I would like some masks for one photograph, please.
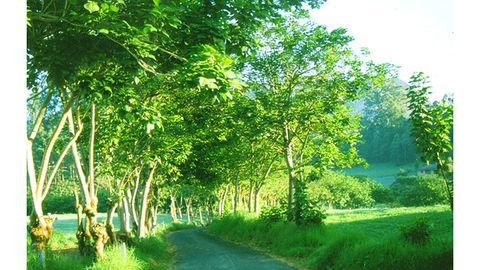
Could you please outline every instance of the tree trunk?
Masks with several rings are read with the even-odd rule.
[[[152,222],[153,226],[152,228],[154,231],[157,225],[158,215],[158,206],[154,206],[153,208],[152,206]]]
[[[183,199],[180,195],[179,205],[178,203],[177,207],[179,215],[179,218],[180,222],[183,222],[183,216],[182,211],[181,207],[182,209],[182,203]]]
[[[261,210],[260,209],[260,192],[261,186],[257,188],[255,188],[254,193],[255,199],[255,203],[254,210],[257,215],[259,214]]]
[[[206,210],[206,222],[207,224],[210,223],[210,208],[207,206],[205,210]]]
[[[151,183],[153,179],[153,176],[157,165],[156,161],[152,168],[145,184],[142,201],[139,222],[139,227],[137,236],[138,238],[142,238],[146,236],[146,230],[145,226],[146,218],[148,203],[148,196],[150,189]]]
[[[130,216],[128,208],[128,203],[127,198],[123,197],[120,203],[119,204],[118,210],[119,209],[118,213],[120,224],[120,232],[129,234],[130,230]]]
[[[133,228],[135,232],[135,235],[137,232],[139,227],[139,223],[138,218],[136,206],[136,197],[138,190],[139,182],[139,178],[135,178],[135,183],[134,190],[133,194],[130,190],[127,190],[127,197],[129,200],[130,205],[129,210],[130,208],[130,213],[133,219]]]
[[[236,175],[234,183],[235,187],[234,194],[234,201],[233,208],[235,214],[237,211],[239,200],[239,177],[240,171],[238,170]]]
[[[203,218],[202,207],[203,206],[199,206],[199,218],[201,226],[204,226]]]
[[[453,202],[453,197],[448,181],[449,181],[448,178],[445,173],[444,169],[444,165],[441,160],[438,154],[437,155],[437,161],[438,167],[443,179],[444,185],[448,198],[451,210],[452,212],[454,207]]]
[[[115,245],[117,242],[117,238],[114,227],[113,220],[114,215],[119,203],[116,203],[110,208],[107,214],[106,225],[106,230],[109,237],[109,241],[108,243]]]
[[[131,237],[130,232],[131,234],[130,221],[130,216],[127,198],[124,197],[119,203],[118,211],[118,215],[120,224],[120,228],[119,232],[117,236],[122,242],[126,243],[131,244]]]
[[[187,218],[187,224],[191,224],[191,215],[190,217],[191,212],[190,210],[191,198],[186,198],[188,199],[185,199],[186,206]]]
[[[254,184],[253,180],[250,181],[249,194],[248,211],[250,213],[252,213],[254,209]]]
[[[173,222],[178,222],[177,216],[177,212],[175,202],[176,201],[174,196],[172,195],[170,195],[171,202],[170,207],[170,211]]]
[[[219,204],[219,208],[218,213],[219,211],[219,216],[223,216],[225,203],[228,191],[229,186],[228,182],[227,184],[221,198],[221,200]]]
[[[288,143],[286,147],[285,158],[289,177],[288,198],[288,205],[287,212],[288,220],[293,220],[294,216],[293,215],[293,193],[294,183],[296,176],[296,174],[294,168],[291,143]]]
[[[33,218],[36,222],[30,225],[30,237],[32,241],[32,245],[36,251],[38,257],[41,262],[44,269],[46,268],[45,255],[45,250],[52,235],[53,229],[53,223],[54,219],[49,216],[44,217],[45,226],[39,223],[39,218]],[[35,213],[32,214],[35,215]]]

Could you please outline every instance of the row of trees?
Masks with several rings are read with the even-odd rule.
[[[94,253],[101,258],[103,247],[112,236],[111,218],[117,207],[125,222],[121,229],[128,235],[130,221],[137,238],[144,237],[149,229],[146,225],[150,215],[155,213],[148,209],[161,191],[160,186],[174,187],[176,183],[199,185],[211,190],[223,179],[239,178],[240,169],[246,169],[246,161],[239,165],[236,158],[250,148],[241,148],[245,135],[232,132],[238,123],[230,113],[238,111],[229,99],[241,96],[243,86],[240,80],[237,66],[257,49],[256,32],[264,23],[280,21],[284,12],[305,13],[306,3],[317,8],[322,1],[245,2],[241,1],[66,1],[27,1],[27,40],[29,129],[27,139],[27,158],[28,182],[33,209],[30,215],[30,234],[34,247],[42,253],[51,235],[53,220],[44,214],[42,204],[63,161],[74,164],[78,181],[79,191],[76,195],[79,222],[77,236],[82,254]],[[97,193],[100,182],[111,190],[107,227],[97,222],[98,197]]]
[[[78,217],[77,237],[81,253],[102,257],[104,245],[120,240],[129,243],[150,233],[154,228],[159,207],[169,207],[173,220],[182,219],[184,210],[189,220],[196,215],[207,223],[214,214],[222,215],[227,208],[236,211],[248,200],[248,210],[259,213],[263,189],[264,201],[274,203],[276,194],[267,189],[271,174],[285,172],[288,176],[287,215],[289,220],[302,223],[305,200],[305,181],[311,167],[321,174],[334,167],[347,167],[363,162],[356,149],[360,134],[360,118],[349,105],[369,91],[381,87],[396,76],[390,65],[378,65],[353,52],[349,45],[352,39],[343,28],[329,31],[308,21],[306,6],[319,7],[321,0],[257,1],[142,1],[70,2],[52,1],[28,1],[28,44],[27,48],[29,96],[28,101],[27,169],[32,208],[30,215],[30,234],[33,245],[41,255],[51,236],[53,219],[43,213],[43,204],[58,172],[65,168],[69,177],[76,180],[78,189],[73,190]],[[107,217],[105,224],[98,222],[98,189],[108,190]],[[116,232],[112,221],[117,211],[121,227]]]

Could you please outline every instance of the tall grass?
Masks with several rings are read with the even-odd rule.
[[[88,270],[137,270],[146,269],[147,264],[143,261],[136,257],[132,248],[127,248],[125,254],[120,246],[110,246],[105,251],[105,258],[101,259],[96,262],[91,266],[86,268]]]
[[[251,216],[237,215],[230,215],[214,222],[208,228],[209,232],[232,241],[241,242],[261,248],[279,256],[284,257],[302,267],[314,269],[452,269],[453,259],[452,213],[445,207],[423,207],[419,208],[387,209],[350,211],[331,213],[327,216],[326,223],[321,225],[299,226],[292,223],[279,222],[271,224],[266,223]],[[432,225],[432,238],[430,242],[422,246],[409,243],[402,238],[399,227],[413,222],[420,216],[426,217]]]

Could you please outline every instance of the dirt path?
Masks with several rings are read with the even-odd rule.
[[[206,269],[246,269],[250,270],[259,269],[295,269],[268,256],[248,248],[237,245],[212,237],[205,233],[204,229],[190,229],[188,230],[183,230],[171,233],[169,236],[170,241],[175,245],[177,252],[177,258],[176,269],[183,270],[195,269],[199,270]]]

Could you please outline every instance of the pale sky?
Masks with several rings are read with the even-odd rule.
[[[328,0],[319,10],[312,11],[311,15],[317,23],[325,25],[330,30],[340,27],[346,28],[349,34],[355,38],[352,46],[356,48],[367,47],[371,53],[371,57],[378,63],[388,62],[400,66],[400,78],[407,83],[412,73],[420,70],[430,76],[432,88],[432,99],[439,99],[446,93],[453,93],[454,89],[452,56],[453,52],[453,0]]]

